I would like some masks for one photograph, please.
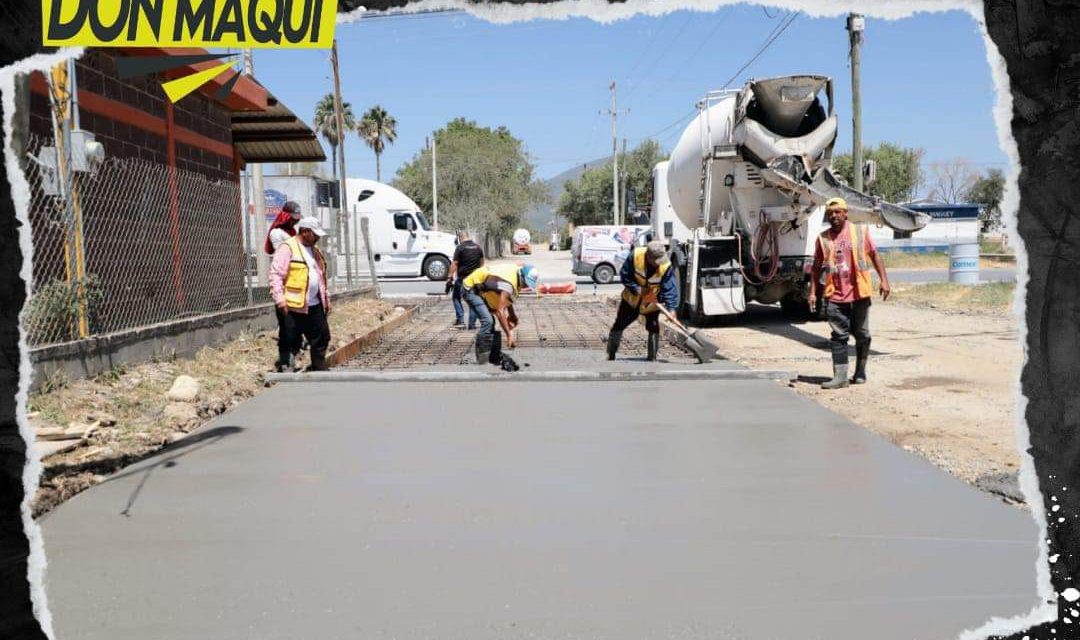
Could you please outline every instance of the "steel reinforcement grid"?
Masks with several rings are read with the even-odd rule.
[[[408,369],[427,366],[474,364],[473,332],[452,326],[454,316],[449,301],[422,301],[413,320],[382,336],[377,342],[343,366],[352,369],[388,370]],[[609,330],[615,315],[615,307],[602,298],[567,296],[522,297],[515,305],[521,322],[516,336],[519,348],[605,350]],[[621,357],[644,357],[646,353],[646,331],[640,322],[634,322],[624,333],[619,352]],[[671,346],[665,346],[664,358],[692,362],[693,358],[684,351]]]

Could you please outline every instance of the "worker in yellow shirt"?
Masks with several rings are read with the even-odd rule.
[[[539,272],[531,265],[510,264],[482,265],[462,281],[463,297],[481,323],[475,339],[475,349],[477,364],[489,363],[501,365],[501,334],[494,331],[494,319],[498,319],[500,327],[505,334],[507,348],[513,348],[517,345],[512,332],[519,322],[513,304],[522,288],[535,289]]]

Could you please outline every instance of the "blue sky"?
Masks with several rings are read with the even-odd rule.
[[[610,119],[603,113],[610,105],[609,83],[616,80],[620,112],[619,138],[628,137],[628,147],[653,134],[669,151],[683,127],[668,127],[690,111],[705,91],[720,88],[753,55],[783,18],[784,12],[739,4],[711,13],[680,11],[658,17],[641,16],[607,25],[586,19],[556,20],[494,25],[462,13],[372,20],[337,26],[344,98],[358,115],[377,103],[397,118],[399,138],[383,155],[384,182],[423,147],[425,135],[461,115],[486,126],[504,125],[525,142],[542,179],[611,152]],[[925,149],[927,162],[963,157],[985,168],[1006,166],[1006,155],[999,149],[992,116],[995,96],[983,40],[972,17],[956,10],[891,21],[868,18],[862,54],[863,144],[891,141]],[[825,74],[834,78],[841,125],[837,151],[851,150],[851,102],[847,36],[843,17],[815,19],[802,15],[731,85],[738,88],[746,78],[797,73]],[[317,99],[333,89],[328,50],[255,50],[256,76],[301,117],[310,121]],[[374,154],[354,135],[347,142],[348,175],[375,178]]]

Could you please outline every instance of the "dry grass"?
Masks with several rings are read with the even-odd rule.
[[[276,331],[256,334],[244,334],[225,344],[201,349],[193,358],[151,362],[115,370],[92,379],[67,383],[55,380],[28,399],[33,422],[64,426],[75,423],[100,425],[82,446],[69,452],[48,457],[44,461],[45,471],[35,505],[35,514],[46,510],[100,480],[103,476],[155,451],[256,393],[263,385],[263,373],[270,371],[277,355]],[[332,337],[331,351],[346,342],[373,329],[394,315],[394,305],[383,301],[366,298],[343,303],[335,307],[329,319]],[[170,402],[165,395],[178,375],[189,375],[200,381],[201,397],[192,405],[199,417],[175,418],[165,414]]]
[[[894,251],[884,252],[880,253],[887,269],[928,269],[947,270],[949,266],[949,259],[947,254],[942,252],[930,253],[909,253]],[[979,260],[981,269],[1016,267],[1014,262],[991,259],[983,257]]]
[[[910,305],[928,307],[937,309],[973,312],[1005,313],[1011,309],[1016,283],[1008,282],[995,282],[969,286],[946,283],[938,283],[914,285],[895,285],[892,290],[891,300]]]

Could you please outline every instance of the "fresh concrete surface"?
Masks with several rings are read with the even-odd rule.
[[[59,639],[74,640],[425,638],[483,639],[534,638],[946,639],[993,616],[1025,613],[1035,602],[1036,528],[1027,513],[1002,504],[775,383],[762,381],[490,384],[284,384],[268,390],[166,451],[81,494],[43,518],[49,602]]]

